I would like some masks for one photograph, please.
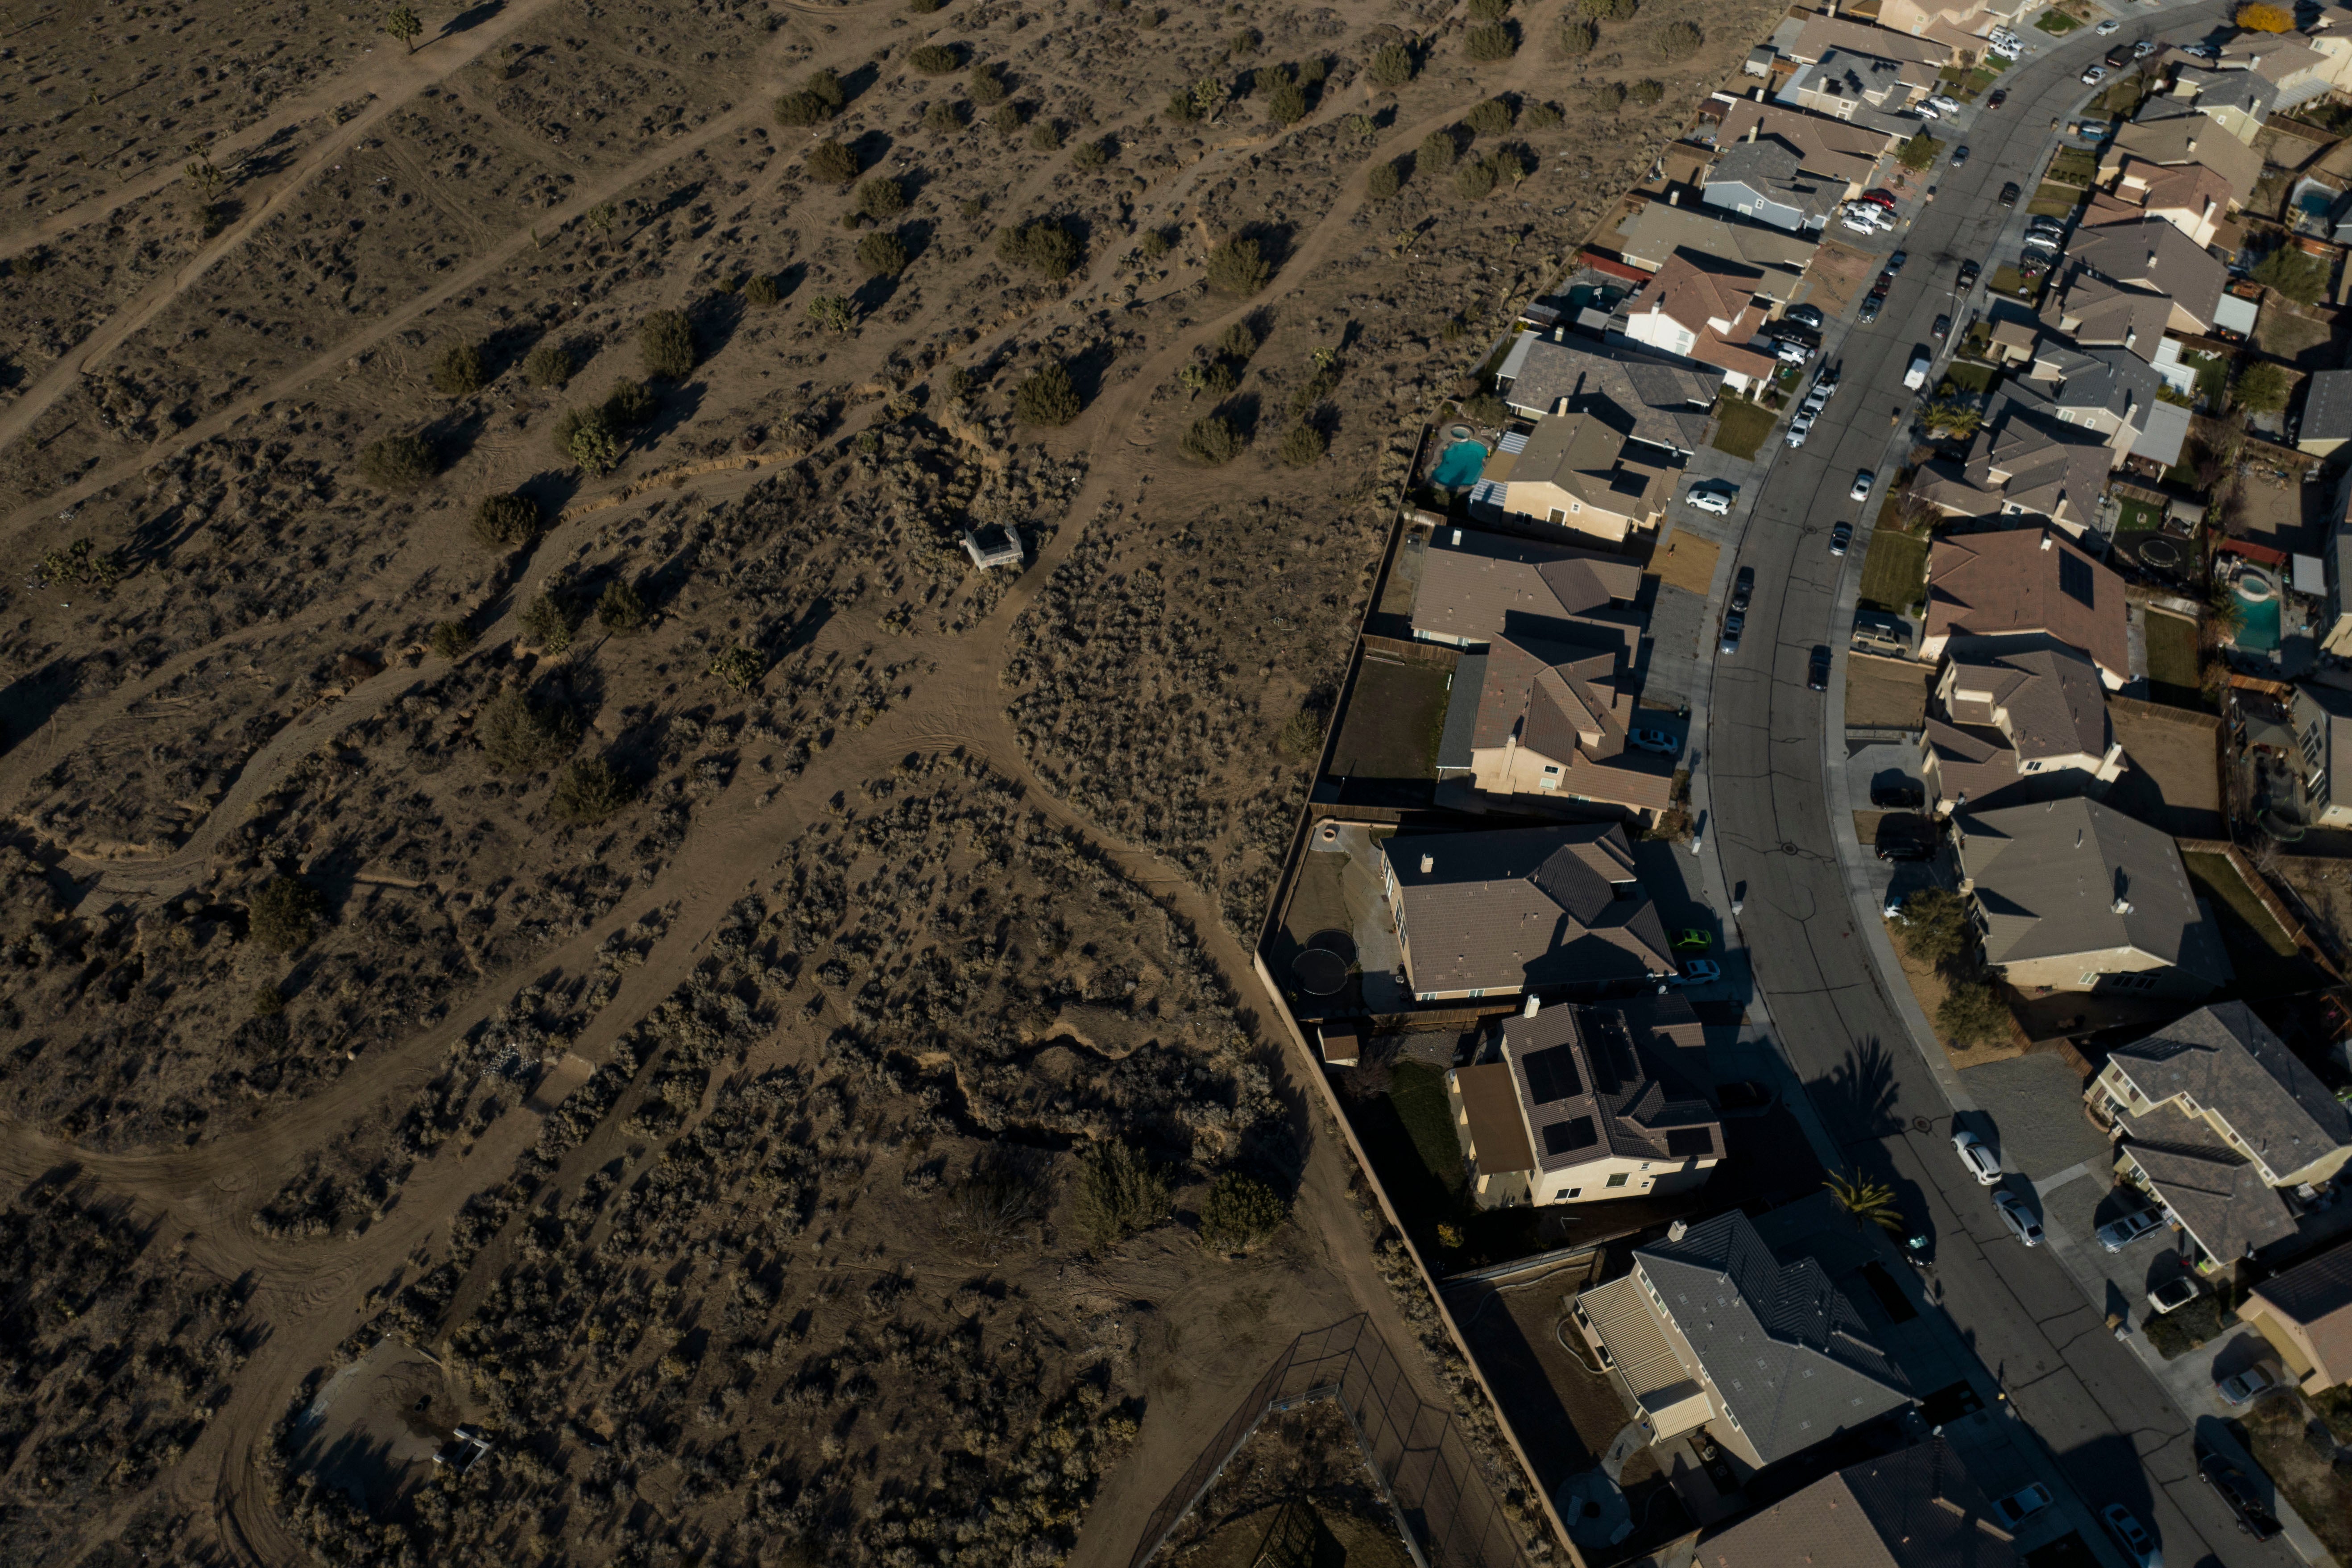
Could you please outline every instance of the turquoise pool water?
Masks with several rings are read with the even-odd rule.
[[[2281,644],[2281,616],[2280,600],[2274,592],[2252,596],[2242,587],[2235,595],[2242,615],[2241,625],[2233,639],[2237,647],[2249,652],[2268,653],[2277,650]]]
[[[1480,477],[1488,449],[1481,443],[1474,439],[1455,442],[1442,455],[1433,476],[1433,482],[1439,486],[1458,489],[1475,485]]]

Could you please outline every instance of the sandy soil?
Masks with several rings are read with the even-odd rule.
[[[1845,719],[1849,727],[1916,729],[1923,723],[1932,668],[1911,661],[1888,659],[1857,654],[1848,656]]]

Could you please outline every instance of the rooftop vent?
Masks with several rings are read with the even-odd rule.
[[[2115,900],[2112,906],[2113,911],[2118,915],[2126,915],[2133,911],[2133,906],[2127,898],[2118,897]]]
[[[1457,548],[1461,545],[1463,539],[1463,530],[1455,528],[1451,531],[1451,543]]]
[[[1526,999],[1522,1016],[1529,1018],[1537,1017],[1539,1008],[1539,999],[1534,993],[1530,993]]]
[[[1680,1242],[1687,1233],[1687,1226],[1684,1221],[1676,1220],[1670,1225],[1668,1231],[1669,1241]]]
[[[2040,549],[2046,552],[2052,548],[2053,543],[2053,536],[2045,531],[2041,541]]]
[[[1423,874],[1429,874],[1433,872],[1434,860],[1433,855],[1424,854],[1420,859],[1420,871]]]

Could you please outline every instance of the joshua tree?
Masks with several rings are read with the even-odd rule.
[[[409,52],[413,54],[416,38],[422,35],[423,25],[416,13],[405,4],[394,6],[385,16],[383,26],[383,32],[403,41]]]

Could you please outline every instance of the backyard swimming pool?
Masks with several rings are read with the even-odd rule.
[[[2265,574],[2250,569],[2242,573],[2235,586],[2235,595],[2241,613],[2241,624],[2232,640],[2238,648],[2255,653],[2272,653],[2281,647],[2281,602],[2277,587]]]
[[[1481,475],[1488,448],[1475,439],[1454,441],[1443,454],[1433,475],[1433,481],[1438,486],[1454,489],[1465,488],[1475,484]]]

